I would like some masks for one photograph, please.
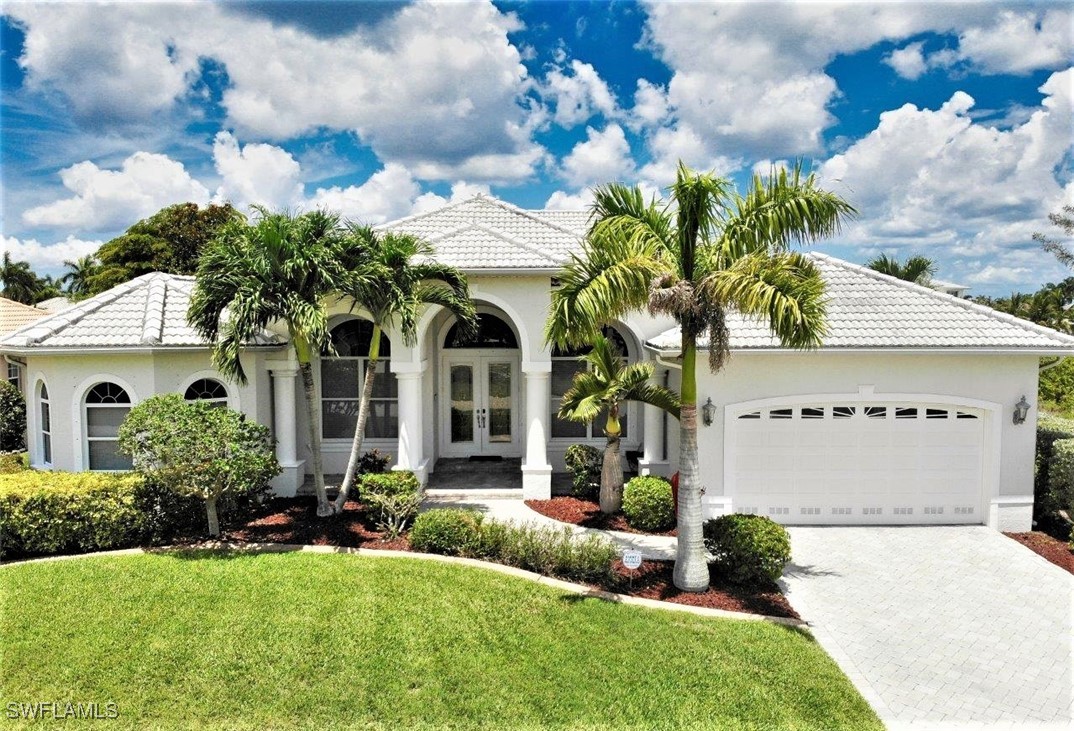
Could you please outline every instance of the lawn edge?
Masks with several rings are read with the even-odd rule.
[[[109,557],[158,554],[176,551],[207,550],[222,552],[263,553],[280,553],[297,552],[327,554],[351,554],[377,558],[407,558],[474,567],[524,579],[553,588],[608,602],[646,607],[653,609],[682,612],[704,617],[772,623],[807,630],[811,628],[808,622],[789,618],[687,605],[614,593],[502,564],[475,559],[416,552],[352,547],[275,543],[235,543],[216,541],[192,545],[121,549],[80,554],[41,557],[0,563],[0,568],[35,563],[72,560],[95,557]]]

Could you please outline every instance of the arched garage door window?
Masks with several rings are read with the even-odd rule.
[[[85,397],[85,415],[87,451],[90,470],[128,470],[132,468],[131,458],[120,451],[118,445],[118,432],[120,426],[130,411],[131,399],[125,390],[117,384],[102,381],[90,389]]]

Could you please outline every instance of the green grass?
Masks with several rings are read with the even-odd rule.
[[[92,558],[11,566],[0,569],[0,715],[14,702],[64,701],[118,703],[118,720],[82,722],[91,728],[332,729],[496,728],[513,729],[882,729],[864,700],[815,642],[801,631],[765,623],[710,619],[585,599],[491,571],[409,559],[291,553],[251,555],[176,554]]]

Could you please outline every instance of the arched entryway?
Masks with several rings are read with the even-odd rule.
[[[440,414],[440,456],[450,458],[483,457],[521,457],[523,449],[519,391],[520,371],[520,353],[517,333],[499,313],[479,311],[479,325],[475,336],[467,338],[456,324],[446,324],[440,339]]]

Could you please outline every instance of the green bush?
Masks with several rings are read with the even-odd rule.
[[[591,446],[582,444],[574,444],[567,448],[564,458],[566,467],[572,478],[572,494],[576,497],[586,499],[594,499],[599,493],[601,472],[603,460],[603,452]]]
[[[479,542],[482,519],[482,515],[476,511],[459,509],[434,509],[419,514],[415,519],[409,535],[410,544],[416,550],[424,552],[451,555],[472,555]]]
[[[0,474],[8,474],[20,472],[27,469],[25,461],[25,452],[11,451],[9,452],[0,452]]]
[[[360,495],[367,512],[374,520],[378,528],[390,538],[396,538],[404,532],[408,524],[415,518],[422,499],[421,485],[414,473],[409,471],[396,471],[390,472],[365,474],[361,479]]]
[[[0,452],[15,451],[22,451],[25,447],[26,417],[26,403],[21,391],[11,383],[5,380],[0,380]]]
[[[1072,486],[1074,482],[1071,459],[1067,453],[1070,447],[1060,447],[1059,451],[1065,453],[1057,458],[1056,449],[1060,442],[1074,439],[1074,421],[1049,415],[1042,415],[1038,420],[1037,427],[1034,490],[1034,518],[1044,530],[1055,527],[1055,511],[1059,509],[1072,509]]]
[[[635,528],[642,531],[657,532],[668,530],[675,525],[674,501],[670,483],[662,478],[651,476],[639,476],[631,479],[624,488],[623,503],[623,511],[629,523]]]
[[[547,575],[557,576],[565,579],[598,583],[611,577],[613,561],[620,555],[615,545],[603,537],[592,534],[577,535],[570,527],[522,525],[485,520],[481,526],[481,535],[478,546],[482,552],[479,557]]]
[[[392,455],[383,453],[378,449],[372,449],[361,454],[356,469],[356,474],[360,475],[377,474],[386,472]]]
[[[1042,513],[1049,515],[1060,510],[1066,511],[1074,518],[1074,438],[1071,439],[1058,439],[1052,442],[1051,457],[1048,469],[1048,481],[1039,500],[1039,507]]]
[[[706,521],[703,527],[704,543],[717,566],[732,582],[741,584],[760,583],[778,580],[790,558],[790,545],[789,536],[785,528],[764,516],[741,514],[730,514]]]

